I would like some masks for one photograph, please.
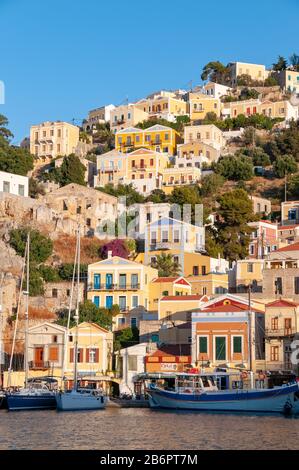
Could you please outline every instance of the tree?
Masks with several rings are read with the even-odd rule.
[[[214,112],[208,112],[205,117],[205,120],[203,121],[207,121],[213,123],[217,121],[217,114]]]
[[[167,197],[165,193],[160,189],[154,189],[151,193],[146,199],[145,202],[162,203],[167,202]]]
[[[18,255],[24,257],[28,231],[30,231],[30,261],[38,264],[43,262],[47,260],[52,253],[53,249],[53,244],[50,238],[46,237],[36,230],[31,230],[27,228],[23,228],[19,229],[14,229],[10,231],[10,237],[9,244],[14,248]]]
[[[134,189],[132,185],[124,185],[120,184],[116,187],[115,188],[112,184],[108,184],[103,187],[95,188],[102,192],[112,195],[116,197],[126,197],[126,205],[129,206],[133,204],[139,203],[143,203],[144,201],[144,197]]]
[[[129,251],[126,245],[126,240],[118,239],[116,239],[109,242],[102,246],[101,251],[101,255],[102,259],[107,259],[109,251],[111,251],[113,257],[114,256],[118,256],[122,258],[127,259],[129,254]]]
[[[273,63],[273,70],[275,71],[279,71],[286,70],[288,65],[287,60],[282,56],[278,56],[278,59],[276,63]]]
[[[93,138],[93,141],[97,143],[103,144],[107,147],[107,151],[108,151],[114,148],[115,138],[115,134],[111,131],[109,123],[97,123],[96,126],[96,131],[92,134]]]
[[[242,139],[245,145],[255,145],[256,139],[256,129],[253,127],[249,127],[245,129],[243,135],[242,134]]]
[[[215,195],[223,185],[225,181],[224,177],[218,174],[213,173],[206,176],[202,179],[201,186],[201,193],[203,197],[210,197]]]
[[[63,186],[67,185],[71,183],[74,183],[85,186],[86,185],[85,180],[85,174],[86,168],[81,162],[79,158],[75,154],[71,154],[68,156],[63,158],[62,164],[60,168],[56,169],[57,171],[56,182]]]
[[[241,100],[258,99],[259,97],[259,93],[257,90],[246,87],[241,90],[240,99]]]
[[[57,282],[61,281],[58,270],[50,266],[46,265],[40,265],[38,269],[40,275],[46,283],[47,282]]]
[[[243,155],[251,158],[254,166],[259,166],[266,167],[270,165],[271,163],[269,155],[264,151],[262,147],[256,147],[252,148],[243,148],[238,151],[235,155]]]
[[[236,189],[236,190],[228,192],[218,198],[217,201],[219,205],[218,214],[219,212],[220,220],[215,224],[217,231],[217,236],[216,241],[222,245],[225,258],[234,261],[238,259],[244,259],[248,254],[248,248],[250,240],[250,235],[254,229],[248,226],[248,223],[256,219],[253,209],[253,205],[247,193],[241,189]]]
[[[25,149],[19,147],[11,146],[4,138],[0,136],[0,171],[8,172],[25,176],[33,169],[33,165],[34,159],[32,155]]]
[[[32,198],[36,198],[40,195],[44,195],[45,193],[45,191],[43,185],[38,182],[35,178],[31,177],[29,180],[29,196]]]
[[[180,265],[175,261],[174,260],[171,254],[167,254],[163,252],[161,253],[163,254],[156,256],[156,261],[153,265],[154,268],[158,269],[158,276],[161,277],[174,277],[179,275],[180,271]]]
[[[175,204],[182,206],[185,204],[191,204],[193,208],[196,204],[200,204],[202,202],[201,199],[198,186],[185,186],[183,187],[175,187],[172,192],[169,198],[169,202]]]
[[[230,84],[231,80],[230,71],[229,67],[225,65],[218,61],[212,61],[210,62],[204,66],[201,78],[203,81],[207,80],[225,85],[226,85]]]
[[[278,156],[289,155],[293,156],[298,163],[299,161],[299,123],[291,122],[289,128],[282,131],[277,135],[276,135],[274,140],[267,143],[264,147],[265,151],[269,154],[272,160],[275,160]]]
[[[97,307],[94,303],[89,300],[85,300],[84,302],[80,303],[79,308],[79,321],[80,323],[84,322],[95,323],[105,329],[110,330],[112,326],[112,315],[109,309]],[[57,323],[63,326],[67,326],[68,316],[68,309],[64,309],[58,312],[58,318]],[[73,318],[74,312],[71,312],[71,317],[70,326],[72,327],[76,324]]]
[[[265,88],[266,87],[269,87],[278,86],[278,82],[276,78],[271,75],[268,77],[267,77],[264,83]]]
[[[70,263],[65,263],[60,266],[58,270],[59,276],[62,280],[69,281],[73,280],[72,279],[73,275],[74,264]],[[85,281],[87,278],[88,269],[88,265],[86,264],[80,264],[80,281]]]
[[[218,162],[214,164],[214,168],[215,172],[219,174],[225,178],[229,180],[239,181],[241,180],[245,181],[251,179],[253,176],[253,166],[252,162],[249,157],[243,156],[228,155],[220,158]]]
[[[288,191],[288,195],[293,199],[298,199],[299,197],[299,173],[296,173],[288,178],[288,183],[287,187]]]
[[[285,155],[283,156],[279,156],[274,163],[273,168],[275,173],[278,178],[282,178],[286,176],[287,174],[296,173],[298,168],[297,169],[297,165],[296,161],[292,155]]]
[[[289,60],[292,66],[295,70],[299,72],[299,55],[295,53],[294,53],[291,55]]]
[[[115,331],[115,335],[114,350],[119,350],[139,343],[139,330],[135,327],[132,328],[128,327],[116,332]]]
[[[2,136],[7,142],[11,137],[12,139],[13,135],[12,133],[7,127],[9,123],[8,119],[4,116],[5,115],[0,114],[0,136]]]

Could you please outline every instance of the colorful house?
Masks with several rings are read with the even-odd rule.
[[[185,372],[189,370],[191,366],[191,344],[185,344],[183,345],[161,345],[156,351],[149,355],[145,359],[145,368],[147,373],[179,372]]]
[[[155,152],[166,153],[170,155],[175,155],[177,146],[177,144],[181,143],[181,139],[179,133],[172,128],[160,125],[158,124],[146,129],[142,129],[131,127],[118,131],[115,136],[115,148],[118,150],[126,153],[137,148],[146,148],[155,151]]]
[[[126,318],[130,310],[139,308],[144,312],[148,311],[150,306],[149,302],[150,298],[150,287],[152,280],[158,277],[158,271],[150,266],[145,266],[139,263],[115,256],[113,257],[109,255],[108,259],[88,265],[88,287],[87,298],[99,307],[112,308],[113,305],[118,305],[121,313],[114,318],[115,322],[114,329],[120,328],[126,324]]]
[[[158,311],[158,304],[160,299],[165,296],[173,296],[186,295],[191,294],[191,284],[183,277],[159,277],[155,279],[151,282],[150,291],[150,310]]]
[[[221,103],[219,98],[211,96],[205,94],[189,93],[189,97],[190,117],[191,121],[197,121],[205,119],[208,113],[215,113],[217,117],[220,117],[221,111]]]

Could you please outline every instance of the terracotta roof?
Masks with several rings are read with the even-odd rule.
[[[290,301],[282,299],[278,299],[278,300],[271,302],[267,304],[266,303],[266,307],[287,307],[292,306],[296,307],[299,306],[299,303],[297,303]]]
[[[171,300],[184,301],[195,300],[199,300],[197,301],[203,300],[203,296],[199,295],[183,295],[181,296],[168,296],[162,297],[161,301],[167,301]]]
[[[288,230],[293,229],[299,226],[298,224],[294,224],[296,225],[288,225],[282,226],[278,226],[278,230]]]
[[[154,352],[151,356],[157,357],[164,356],[187,356],[191,354],[191,345],[189,344],[183,344],[181,345],[161,345],[158,350]]]
[[[154,278],[153,283],[172,282],[177,281],[178,277],[160,277],[155,279]]]
[[[279,248],[279,249],[275,251],[277,252],[281,252],[294,251],[299,251],[299,243],[297,242],[298,243],[291,244],[285,247]]]

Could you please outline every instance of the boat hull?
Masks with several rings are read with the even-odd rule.
[[[210,392],[199,394],[178,394],[174,392],[166,391],[157,387],[148,389],[150,397],[150,404],[151,408],[179,409],[185,410],[212,411],[247,412],[278,413],[299,413],[299,398],[294,394],[298,394],[298,385],[295,384],[290,386],[266,390],[248,390],[228,391]]]
[[[6,396],[8,410],[12,411],[21,410],[30,410],[39,409],[37,410],[46,409],[56,409],[56,400],[54,394],[45,395],[41,396],[23,395],[20,394],[16,395],[11,394]]]
[[[57,393],[56,398],[57,410],[64,411],[89,410],[95,410],[104,409],[106,406],[106,400],[104,396],[96,395],[88,395],[82,394],[75,392],[69,393]]]

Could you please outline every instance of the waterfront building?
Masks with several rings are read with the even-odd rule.
[[[152,267],[143,265],[139,263],[116,256],[111,256],[110,251],[107,259],[88,265],[88,285],[87,298],[93,302],[98,307],[112,308],[114,304],[119,306],[120,313],[114,317],[114,329],[119,329],[128,325],[128,315],[131,310],[137,314],[131,313],[131,326],[138,326],[138,320],[140,313],[145,313],[150,310],[150,286],[152,280],[158,277],[158,271]]]
[[[146,373],[151,374],[149,373],[180,372],[188,372],[191,367],[191,344],[181,344],[177,345],[161,344],[155,352],[145,357],[145,365]]]
[[[29,370],[37,372],[41,370],[44,375],[50,374],[52,370],[60,371],[59,375],[61,375],[61,370],[64,363],[64,350],[66,338],[66,328],[54,323],[45,322],[31,327],[28,332],[29,354]]]
[[[47,121],[40,124],[31,126],[30,131],[30,153],[32,154],[43,163],[47,163],[49,162],[58,156],[66,156],[74,153],[79,141],[79,127],[73,125],[66,122],[58,121],[53,122]]]
[[[136,379],[139,374],[143,374],[145,371],[145,359],[152,346],[147,343],[140,343],[135,345],[123,348],[115,354],[117,375],[119,379],[119,390],[120,394],[139,395],[142,393],[142,384]]]
[[[299,304],[285,299],[281,298],[265,305],[265,369],[272,371],[290,371],[298,373],[298,365],[292,364],[291,360],[292,348],[292,343],[294,340],[299,338]]]

